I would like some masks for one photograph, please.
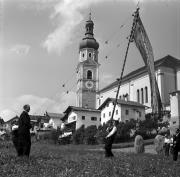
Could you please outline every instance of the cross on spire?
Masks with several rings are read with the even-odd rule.
[[[89,16],[89,20],[91,20],[91,10],[90,8]]]

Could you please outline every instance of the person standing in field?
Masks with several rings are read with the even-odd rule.
[[[176,161],[177,161],[178,155],[179,150],[180,152],[180,129],[178,128],[175,135],[174,134],[173,141],[173,160]]]
[[[114,120],[113,119],[112,123],[109,124],[111,124],[107,129],[108,134],[105,138],[105,157],[112,157],[114,156],[112,152],[112,145],[114,141],[117,131],[117,129],[118,121]]]
[[[28,113],[29,113],[30,109],[30,105],[26,104],[28,105],[24,105],[23,109],[24,109],[20,116],[18,124],[19,125],[18,130],[18,156],[24,156],[29,157],[30,153],[31,145],[31,141],[30,130],[32,127],[31,123],[30,122],[30,117]]]

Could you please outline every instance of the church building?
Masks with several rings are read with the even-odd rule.
[[[113,103],[116,96],[117,89],[118,85],[118,81],[115,81],[100,90],[99,89],[99,71],[98,52],[99,44],[94,37],[93,28],[94,30],[94,24],[91,18],[91,13],[89,18],[86,22],[85,27],[85,34],[79,45],[79,61],[77,67],[77,74],[76,107],[69,106],[64,113],[65,113],[63,120],[67,125],[70,124],[75,123],[75,129],[79,128],[83,123],[86,127],[90,125],[94,125],[98,126],[110,119],[105,116],[103,120],[103,115],[110,115],[111,110],[109,108],[105,109],[109,103]],[[123,121],[128,121],[128,119],[144,119],[146,113],[152,112],[151,105],[151,94],[149,76],[147,70],[148,69],[144,66],[126,75],[122,79],[120,90],[118,98],[119,111],[118,116],[118,120]],[[155,61],[155,74],[159,90],[163,108],[163,110],[170,110],[170,98],[169,93],[176,92],[174,91],[180,90],[180,60],[168,55]],[[127,114],[127,109],[128,111],[131,114]],[[125,114],[124,118],[121,117]],[[133,112],[135,113],[133,117]]]

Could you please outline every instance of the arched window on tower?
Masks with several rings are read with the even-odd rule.
[[[148,103],[148,89],[146,85],[145,90],[145,103]]]
[[[139,89],[137,91],[137,102],[140,102],[140,98]]]
[[[144,95],[143,88],[141,88],[141,103],[144,104]]]
[[[90,59],[92,56],[92,54],[90,52],[89,55]]]
[[[93,71],[89,70],[87,72],[87,79],[92,79],[92,72]]]

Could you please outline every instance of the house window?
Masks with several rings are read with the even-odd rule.
[[[72,120],[75,120],[76,118],[76,116],[74,116],[73,115]]]
[[[105,113],[103,113],[103,117],[105,118]]]
[[[85,120],[85,116],[82,116],[82,120]]]
[[[140,102],[140,98],[139,89],[137,91],[137,102]]]
[[[92,122],[93,121],[97,121],[97,117],[91,117]]]
[[[92,54],[90,52],[89,55],[90,59],[92,56]]]
[[[145,87],[145,102],[148,103],[148,89],[149,88]]]
[[[128,101],[129,100],[129,96],[127,92],[126,97],[126,101]]]
[[[129,110],[125,110],[125,114],[128,115],[129,114]]]
[[[144,95],[143,88],[141,88],[141,103],[144,104]]]
[[[87,79],[92,79],[92,72],[93,71],[89,70],[87,72]]]
[[[111,112],[109,112],[109,116],[111,116]]]
[[[85,54],[83,52],[82,56],[84,59]]]
[[[116,110],[116,115],[118,115],[118,110]]]
[[[100,120],[101,122],[101,118],[100,116]]]

